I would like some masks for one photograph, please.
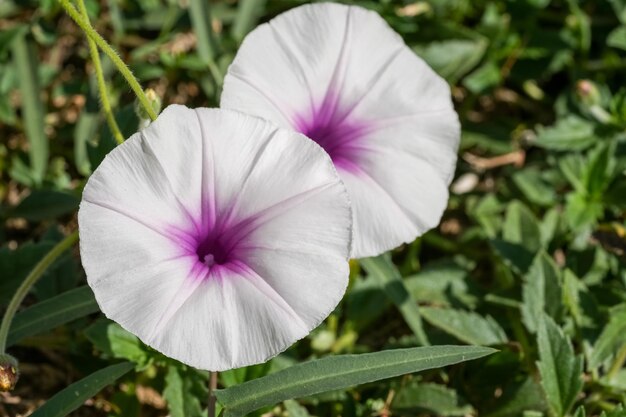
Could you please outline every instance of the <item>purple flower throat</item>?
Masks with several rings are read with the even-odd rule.
[[[370,124],[353,120],[351,113],[354,107],[340,111],[339,95],[330,91],[321,103],[314,107],[306,114],[299,114],[294,117],[294,129],[313,140],[329,154],[338,171],[348,171],[356,174],[360,169],[359,164],[362,154],[366,149],[362,142],[363,137],[370,129]]]

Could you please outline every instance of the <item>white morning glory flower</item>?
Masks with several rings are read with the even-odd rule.
[[[87,182],[79,212],[80,248],[87,279],[103,312],[151,346],[165,354],[197,368],[218,371],[264,362],[307,334],[335,308],[347,286],[351,231],[351,211],[347,193],[328,155],[321,148],[298,133],[282,129],[269,122],[232,111],[212,109],[189,109],[183,106],[170,106],[147,128],[133,136],[109,154]]]
[[[345,184],[353,204],[354,230],[353,257],[373,256],[410,241],[438,224],[447,204],[449,183],[453,177],[460,134],[459,122],[451,101],[449,86],[404,44],[400,36],[394,32],[378,14],[356,6],[322,3],[295,8],[258,27],[245,38],[226,76],[220,106],[259,116],[304,134],[318,143],[328,152]]]

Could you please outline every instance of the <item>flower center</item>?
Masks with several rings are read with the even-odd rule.
[[[364,149],[362,139],[367,130],[367,124],[353,121],[349,114],[341,114],[337,109],[337,100],[333,99],[331,95],[325,99],[321,105],[306,116],[297,116],[294,128],[301,133],[313,140],[327,152],[338,170],[358,171],[360,158]]]
[[[223,265],[229,261],[230,250],[217,238],[210,236],[201,241],[196,249],[196,253],[199,261],[209,267],[216,265]]]

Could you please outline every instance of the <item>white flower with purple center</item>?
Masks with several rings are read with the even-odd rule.
[[[373,256],[410,241],[438,224],[447,204],[449,183],[453,177],[460,134],[459,122],[451,101],[449,86],[406,46],[400,36],[394,32],[378,14],[356,6],[322,3],[295,8],[258,27],[246,37],[228,71],[220,106],[259,116],[300,132],[316,142],[328,152],[345,184],[353,204],[354,230],[353,257]]]
[[[212,109],[190,110],[183,106],[170,106],[147,128],[133,136],[109,154],[87,182],[79,212],[80,250],[88,281],[103,312],[151,346],[165,354],[197,368],[218,371],[264,362],[307,334],[329,315],[340,300],[347,285],[352,219],[349,200],[330,158],[320,147],[298,133],[282,129],[269,122],[232,111]]]

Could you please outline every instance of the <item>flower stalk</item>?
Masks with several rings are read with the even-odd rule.
[[[138,81],[127,66],[112,47],[98,33],[81,15],[75,7],[71,4],[69,0],[58,0],[67,13],[91,40],[109,57],[125,79],[135,94],[152,121],[156,120],[157,116]]]
[[[0,355],[5,353],[7,339],[9,330],[13,319],[20,305],[25,297],[30,291],[33,286],[56,259],[68,249],[72,247],[78,239],[78,232],[75,231],[60,242],[43,258],[39,262],[29,274],[17,290],[10,302],[0,325]]]
[[[88,36],[87,40],[92,61],[94,66],[99,92],[102,108],[105,114],[108,125],[117,143],[119,144],[123,143],[124,138],[114,117],[108,97],[106,84],[96,43]],[[84,0],[77,0],[79,10],[85,22],[91,26]]]
[[[218,372],[210,371],[209,374],[209,388],[208,411],[208,417],[215,417],[216,413],[216,402],[217,400],[214,392],[217,388],[217,382]]]

